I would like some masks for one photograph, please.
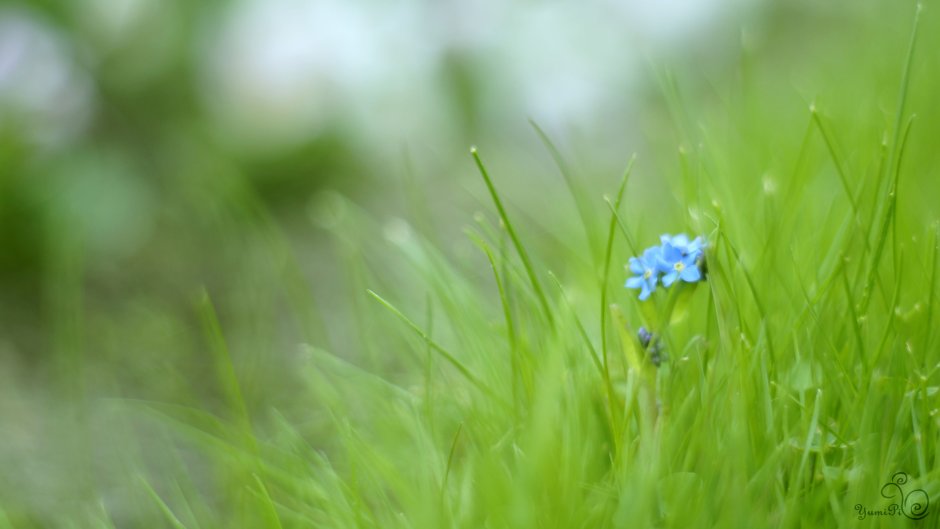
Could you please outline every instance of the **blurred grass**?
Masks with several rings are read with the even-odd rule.
[[[489,190],[465,157],[449,183],[434,181],[425,151],[411,151],[412,167],[400,187],[343,177],[382,171],[338,133],[287,153],[243,157],[213,143],[182,98],[155,82],[147,92],[168,102],[146,106],[130,91],[104,113],[113,116],[77,150],[53,155],[35,151],[6,126],[0,142],[0,241],[0,352],[3,356],[0,527],[581,527],[904,526],[906,519],[856,520],[855,503],[881,508],[880,488],[899,469],[933,497],[938,496],[937,267],[937,73],[938,15],[925,9],[904,85],[914,6],[874,2],[825,6],[778,3],[742,34],[741,54],[731,68],[670,59],[649,68],[659,83],[636,122],[621,125],[643,135],[616,155],[623,166],[638,153],[621,205],[616,195],[621,168],[574,133],[553,152],[540,147],[502,149],[480,129],[479,147],[493,183]],[[640,248],[656,243],[660,233],[682,231],[709,237],[709,281],[695,287],[686,307],[667,318],[665,296],[642,307],[621,285],[631,240]],[[632,337],[640,325],[657,322],[671,359],[658,371],[643,363]],[[610,275],[599,244],[613,227]],[[454,218],[471,236],[455,237]],[[615,219],[601,193],[614,196]],[[488,206],[497,195],[505,211]]]

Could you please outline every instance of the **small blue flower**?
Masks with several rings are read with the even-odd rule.
[[[663,273],[662,282],[664,286],[668,287],[681,278],[685,282],[693,283],[703,278],[698,264],[703,252],[701,239],[698,238],[690,243],[685,235],[679,235],[675,237],[665,235],[661,238],[663,242],[657,265],[658,270]]]
[[[659,278],[658,269],[658,264],[661,259],[659,247],[651,247],[644,251],[643,256],[639,258],[631,257],[629,263],[630,271],[635,275],[626,280],[625,287],[633,289],[641,289],[639,296],[639,300],[646,300],[655,289]]]
[[[704,279],[707,272],[704,252],[707,244],[701,236],[691,240],[684,234],[673,235],[665,234],[661,236],[661,245],[648,248],[640,258],[630,258],[629,267],[634,276],[626,280],[625,287],[633,289],[641,289],[639,296],[640,301],[648,299],[661,279],[663,287],[668,287],[680,279],[691,284]]]

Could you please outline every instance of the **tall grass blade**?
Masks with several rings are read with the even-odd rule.
[[[532,287],[537,296],[550,327],[555,328],[553,315],[546,297],[527,253],[512,224],[487,171],[475,147],[471,147],[471,154],[488,189],[495,206],[503,222],[515,248],[522,261]]]
[[[560,151],[543,130],[535,121],[530,119],[530,124],[550,154],[563,177],[566,185],[575,203],[587,240],[591,255],[596,256],[599,250],[599,241],[597,241],[597,232],[595,228],[594,215],[589,203],[584,196],[583,188],[578,186]]]

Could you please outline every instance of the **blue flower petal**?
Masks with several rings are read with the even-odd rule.
[[[668,287],[672,284],[677,280],[679,276],[679,272],[674,269],[662,277],[662,282],[664,286]]]
[[[629,268],[631,272],[638,275],[642,275],[645,271],[644,267],[640,260],[632,256],[629,261]]]
[[[701,274],[699,269],[695,264],[685,267],[679,274],[682,280],[690,283],[695,282],[701,279]]]
[[[682,258],[682,253],[680,249],[671,244],[667,243],[662,246],[661,255],[663,261],[667,262],[670,266]]]
[[[643,260],[650,268],[654,267],[656,262],[659,258],[661,254],[661,250],[660,247],[650,247],[645,250],[643,256]]]
[[[662,244],[664,245],[669,244],[676,248],[683,249],[689,245],[690,243],[688,236],[685,234],[678,234],[674,236],[667,234],[663,234],[660,238]]]
[[[634,289],[643,287],[647,282],[640,276],[635,276],[627,279],[625,285],[626,288]]]

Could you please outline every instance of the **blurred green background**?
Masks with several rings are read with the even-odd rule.
[[[563,260],[573,247],[589,253],[558,169],[527,120],[533,120],[557,142],[601,218],[608,214],[597,198],[613,189],[628,158],[639,153],[634,192],[626,201],[641,230],[658,231],[681,204],[666,175],[679,172],[678,147],[697,148],[685,131],[743,115],[753,151],[736,153],[740,165],[753,167],[753,190],[772,188],[786,175],[775,164],[775,150],[802,138],[813,101],[837,124],[844,146],[875,141],[866,117],[878,113],[889,127],[913,12],[911,2],[711,0],[553,2],[317,0],[313,1],[37,0],[0,4],[0,432],[0,490],[11,514],[42,524],[89,502],[88,483],[130,522],[147,509],[128,496],[122,458],[146,461],[155,473],[168,466],[200,463],[174,460],[145,423],[114,421],[111,400],[142,399],[212,408],[220,403],[199,310],[203,292],[211,297],[251,407],[303,410],[293,360],[307,343],[350,358],[369,357],[394,376],[402,361],[362,341],[356,322],[367,321],[379,332],[393,324],[376,317],[364,288],[392,290],[418,303],[423,293],[389,245],[415,227],[456,258],[485,264],[460,231],[488,199],[466,151],[478,144],[529,233],[535,251],[558,272],[589,270],[589,264]],[[910,99],[927,102],[938,92],[938,18],[927,6]],[[936,167],[936,153],[928,139],[939,118],[937,105],[920,105],[918,111],[918,167]],[[937,220],[938,179],[925,176],[908,199],[925,214],[924,225]]]
[[[142,0],[7,3],[0,11],[0,290],[0,353],[4,361],[32,375],[56,364],[55,358],[81,359],[94,387],[104,379],[135,392],[164,391],[160,370],[192,359],[185,337],[194,293],[204,286],[214,298],[230,332],[253,334],[258,325],[278,341],[303,341],[302,327],[321,327],[333,346],[346,350],[349,293],[339,284],[343,274],[324,226],[335,198],[346,197],[382,225],[414,214],[435,228],[446,251],[470,248],[460,233],[483,195],[466,150],[474,142],[499,164],[507,185],[540,192],[518,198],[535,205],[551,196],[566,204],[556,169],[527,122],[530,118],[570,148],[581,176],[600,192],[609,188],[629,156],[669,137],[656,73],[662,56],[698,65],[692,89],[733,74],[740,62],[741,23],[762,46],[787,48],[794,38],[784,34],[827,14],[808,9],[777,8],[757,2],[604,2],[586,6],[575,3],[300,1],[190,2]],[[259,355],[259,369],[277,371],[280,348],[269,341]],[[288,300],[300,293],[316,301],[298,312],[321,322],[289,322],[298,311]],[[561,213],[539,220],[550,223],[565,217]]]

